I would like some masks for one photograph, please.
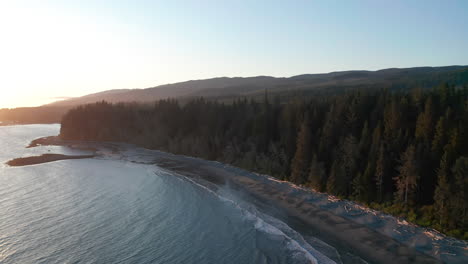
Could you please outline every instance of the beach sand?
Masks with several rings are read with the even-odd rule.
[[[57,136],[35,141],[43,145],[63,145],[83,149],[95,149],[97,157],[113,159],[120,159],[132,162],[146,164],[153,164],[189,178],[210,183],[211,188],[222,188],[234,191],[253,204],[263,213],[268,214],[279,219],[298,232],[308,241],[317,238],[336,249],[336,253],[330,253],[326,256],[338,262],[352,263],[468,263],[468,242],[444,236],[433,230],[423,228],[409,224],[405,221],[361,206],[355,203],[337,198],[286,182],[280,181],[268,176],[254,173],[215,161],[211,161],[136,147],[128,144],[68,141],[61,141]]]
[[[415,250],[377,232],[361,224],[351,221],[319,207],[313,203],[309,203],[298,197],[291,195],[290,191],[278,186],[273,185],[215,166],[202,160],[174,156],[155,161],[157,165],[188,177],[200,177],[216,184],[226,184],[261,201],[266,204],[270,204],[285,213],[286,223],[304,236],[313,236],[342,251],[356,255],[370,263],[442,263],[441,261]]]

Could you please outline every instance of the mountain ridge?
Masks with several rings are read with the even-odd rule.
[[[468,66],[455,66],[431,67],[396,68],[381,69],[376,71],[360,70],[338,71],[328,73],[308,74],[295,75],[290,77],[276,77],[263,75],[248,77],[217,77],[206,79],[191,80],[140,89],[118,89],[105,91],[51,103],[45,106],[70,106],[105,101],[114,103],[121,102],[149,102],[161,99],[195,97],[239,97],[250,96],[262,93],[266,90],[273,92],[296,91],[310,91],[335,87],[342,87],[378,85],[386,87],[399,87],[420,86],[424,88],[443,82],[448,82],[452,81],[456,84],[468,83]]]

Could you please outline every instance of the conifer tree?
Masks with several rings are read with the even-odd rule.
[[[318,162],[317,155],[314,154],[311,164],[310,168],[309,173],[308,181],[313,188],[319,191],[323,191],[323,187],[325,179],[325,170],[322,162]]]
[[[353,135],[348,135],[344,140],[341,160],[342,162],[342,166],[344,170],[344,177],[343,182],[339,183],[345,185],[341,188],[345,189],[345,195],[350,195],[352,186],[351,185],[352,180],[355,175],[357,167],[357,160],[359,156],[358,153],[358,145],[356,139]]]
[[[342,165],[338,161],[334,161],[330,171],[330,174],[327,180],[327,184],[326,188],[329,193],[342,196],[346,195],[347,188],[347,184],[350,184],[349,182],[347,183],[344,180],[346,176],[345,175],[345,171]]]
[[[422,139],[426,141],[427,142],[430,140],[432,132],[432,116],[433,112],[432,107],[433,109],[432,102],[432,98],[429,96],[425,103],[425,110],[419,114],[416,125],[415,134],[416,139]]]
[[[296,152],[293,159],[291,163],[291,173],[290,180],[298,184],[303,184],[308,176],[308,171],[311,153],[310,147],[311,135],[309,125],[306,117],[302,124],[300,130],[297,137]]]
[[[468,232],[466,225],[466,173],[463,157],[468,157],[468,87],[443,86],[437,90],[420,90],[411,95],[402,90],[369,90],[361,89],[357,92],[316,94],[310,97],[303,97],[301,93],[271,102],[267,96],[252,98],[235,99],[230,104],[211,99],[160,100],[151,106],[143,104],[111,104],[103,102],[78,107],[68,112],[63,118],[61,126],[61,138],[73,140],[105,140],[125,142],[139,145],[144,147],[227,162],[243,168],[308,185],[320,190],[361,201],[382,203],[393,194],[397,203],[404,203],[419,214],[424,214],[425,219],[446,231],[458,231],[451,234]],[[424,206],[433,204],[433,210],[418,210]]]
[[[436,156],[441,152],[446,140],[446,129],[447,131],[446,125],[446,121],[445,117],[442,116],[438,121],[436,127],[434,138],[433,138],[431,150]]]
[[[332,165],[330,171],[328,178],[327,177],[326,191],[331,194],[335,194],[336,190],[336,181],[338,168],[336,160]]]
[[[381,144],[378,153],[378,157],[376,163],[375,174],[375,178],[377,193],[378,201],[381,202],[383,198],[384,184],[384,180],[386,176],[386,159],[383,144]]]
[[[376,156],[379,150],[381,144],[382,132],[381,122],[379,121],[375,127],[372,134],[372,140],[371,147],[369,151],[370,153],[369,152],[370,157],[375,156]]]
[[[370,154],[368,153],[364,153],[369,147],[369,143],[371,139],[369,135],[369,130],[368,123],[369,122],[365,121],[363,128],[361,132],[361,135],[359,143],[359,156],[366,156]]]
[[[352,182],[353,190],[353,196],[356,200],[361,201],[367,202],[369,200],[371,192],[371,183],[372,167],[370,163],[368,163],[368,164],[364,172],[365,173],[358,173],[356,177],[354,178]]]
[[[401,164],[398,168],[399,173],[394,179],[396,183],[397,192],[396,193],[396,200],[405,204],[409,204],[408,203],[415,191],[417,186],[419,177],[418,173],[415,146],[411,144],[401,156]]]
[[[384,113],[384,134],[387,141],[389,142],[393,141],[396,133],[401,127],[400,126],[401,114],[400,110],[401,111],[399,103],[396,98],[392,97],[391,101],[388,105],[387,103]]]
[[[437,186],[435,190],[434,197],[434,205],[436,213],[437,213],[436,218],[439,219],[439,224],[443,229],[446,225],[449,217],[449,210],[450,204],[449,204],[451,192],[450,187],[448,173],[449,173],[447,161],[447,153],[444,154],[440,162],[440,166],[437,172]]]
[[[455,164],[452,169],[455,181],[452,202],[453,218],[459,219],[458,223],[458,228],[467,228],[468,222],[468,157],[461,157],[456,160]]]

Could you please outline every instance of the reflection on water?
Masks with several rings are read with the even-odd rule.
[[[280,231],[269,225],[254,214],[247,212],[229,200],[221,199],[214,193],[185,179],[153,166],[114,160],[89,159],[85,160],[68,160],[23,167],[7,167],[2,163],[14,157],[36,155],[48,152],[75,155],[84,153],[61,147],[42,147],[25,149],[31,140],[43,136],[56,135],[59,130],[59,125],[35,125],[31,126],[0,127],[0,218],[0,263],[7,263],[289,263],[293,262],[306,263],[314,259]]]

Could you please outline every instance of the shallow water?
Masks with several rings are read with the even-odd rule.
[[[41,147],[25,149],[34,138],[59,134],[59,125],[0,126],[0,199],[0,263],[237,263],[313,263],[318,259],[322,262],[332,262],[303,241],[300,236],[280,221],[257,212],[254,207],[219,194],[227,191],[214,192],[192,180],[151,165],[137,164],[126,161],[107,159],[66,160],[23,167],[9,167],[3,164],[9,159],[46,153],[56,153],[74,155],[88,153],[63,147]]]

